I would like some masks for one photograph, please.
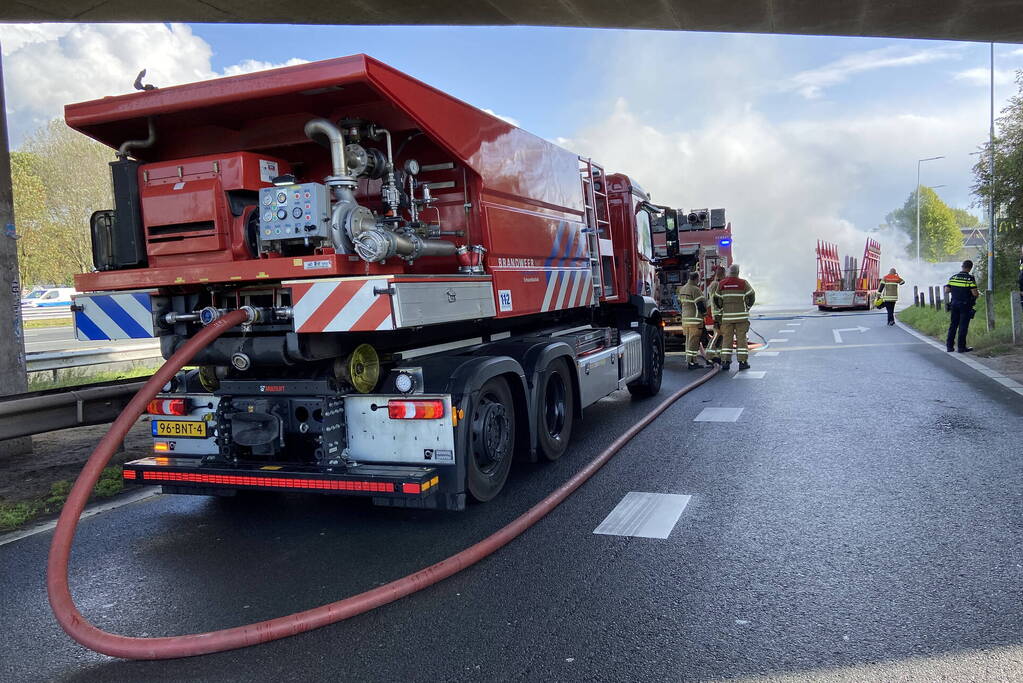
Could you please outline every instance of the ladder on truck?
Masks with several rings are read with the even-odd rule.
[[[592,277],[592,305],[597,305],[605,294],[600,246],[600,239],[609,229],[609,210],[604,169],[587,158],[579,157],[585,210],[584,217],[585,226],[583,230],[587,240],[587,247]]]

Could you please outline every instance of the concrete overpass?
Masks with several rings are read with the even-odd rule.
[[[603,0],[401,0],[306,0],[300,3],[263,0],[6,0],[0,7],[0,22],[52,22],[175,21],[179,22],[403,25],[518,25],[852,36],[865,36],[1007,42],[1023,42],[1023,2],[1016,0],[736,0],[729,2],[710,0],[632,0],[628,3]]]

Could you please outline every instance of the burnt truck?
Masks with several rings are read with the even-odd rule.
[[[621,388],[643,397],[659,392],[665,355],[652,224],[659,211],[636,182],[475,108],[363,54],[68,105],[67,125],[117,150],[111,169],[115,207],[91,216],[95,271],[76,276],[75,329],[82,340],[158,337],[166,359],[203,328],[233,311],[245,311],[245,322],[213,341],[149,405],[154,453],[123,465],[126,483],[161,486],[168,493],[226,495],[247,490],[304,491],[369,497],[377,505],[461,510],[468,500],[489,501],[502,490],[514,458],[556,461],[565,451],[585,407]]]

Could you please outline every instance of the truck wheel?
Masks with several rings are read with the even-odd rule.
[[[538,439],[541,452],[547,460],[554,461],[561,457],[569,443],[573,426],[575,405],[574,387],[568,365],[564,358],[557,358],[549,365],[541,388],[538,421]]]
[[[664,339],[663,332],[660,326],[656,324],[642,323],[640,332],[642,337],[643,351],[643,373],[639,379],[627,385],[630,395],[637,397],[647,397],[655,395],[660,391],[663,373],[664,349]]]
[[[515,442],[515,411],[511,392],[505,379],[498,377],[489,380],[483,385],[474,404],[469,424],[469,441],[467,471],[467,488],[473,499],[479,502],[485,502],[494,498],[502,489],[507,479],[513,457]]]

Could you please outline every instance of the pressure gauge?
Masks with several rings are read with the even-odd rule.
[[[286,192],[281,191],[277,193],[276,199],[278,203],[286,203],[288,198]]]
[[[404,170],[409,174],[413,176],[418,175],[421,169],[418,161],[414,159],[407,159],[404,164]]]
[[[277,217],[282,220],[286,219],[288,217],[288,213],[286,209],[282,208],[277,211]]]
[[[297,219],[297,218],[301,218],[303,212],[301,207],[295,207],[293,210],[293,217]]]
[[[271,193],[264,193],[263,200],[263,204],[268,206],[272,203],[273,199],[273,197]]]
[[[274,216],[273,212],[268,210],[268,211],[264,212],[263,216],[263,220],[264,222],[268,222],[272,221]]]

